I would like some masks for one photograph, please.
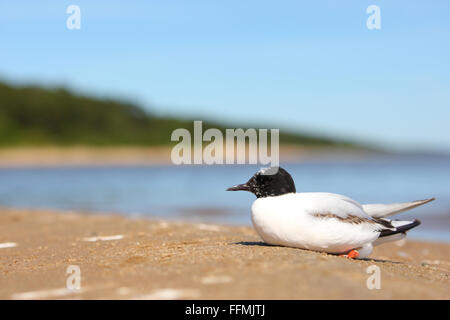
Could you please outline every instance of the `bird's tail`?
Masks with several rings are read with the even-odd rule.
[[[381,231],[379,238],[372,245],[377,245],[388,242],[401,240],[406,236],[406,232],[417,226],[421,224],[420,220],[415,219],[414,221],[406,221],[392,220],[390,221],[386,219],[385,220],[389,221],[392,226],[394,226],[394,229],[385,229]]]
[[[389,236],[380,237],[372,243],[373,246],[377,246],[388,242],[398,241],[401,240],[406,237],[406,233],[399,233]]]

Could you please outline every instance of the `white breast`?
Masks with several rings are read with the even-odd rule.
[[[374,225],[362,223],[354,224],[342,221],[336,218],[317,218],[313,214],[332,214],[340,216],[352,215],[368,217],[357,202],[344,196],[327,193],[292,193],[274,197],[260,198],[254,201],[252,208],[252,222],[257,232],[266,243],[307,249],[332,253],[342,253],[360,247],[377,239],[380,233],[375,230]]]

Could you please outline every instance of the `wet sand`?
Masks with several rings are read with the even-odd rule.
[[[124,218],[112,215],[103,215],[0,209],[0,298],[5,299],[450,299],[450,245],[444,244],[409,241],[384,245],[376,248],[369,260],[353,260],[326,254],[297,249],[264,245],[252,228]],[[81,287],[79,291],[66,289],[67,269],[71,265],[79,266],[81,274]],[[368,277],[367,268],[373,265],[380,267],[381,289],[368,290],[366,283]]]

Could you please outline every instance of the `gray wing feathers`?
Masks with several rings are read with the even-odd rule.
[[[366,213],[372,217],[377,218],[387,217],[396,214],[407,211],[435,200],[435,197],[430,199],[422,200],[410,202],[403,203],[383,204],[368,204],[362,205],[363,209]]]

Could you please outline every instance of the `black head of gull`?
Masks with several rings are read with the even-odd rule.
[[[255,173],[251,179],[248,182],[228,188],[227,191],[248,191],[253,193],[257,198],[261,198],[273,196],[277,196],[289,193],[295,193],[296,190],[294,182],[291,176],[287,171],[280,167],[263,168]]]

